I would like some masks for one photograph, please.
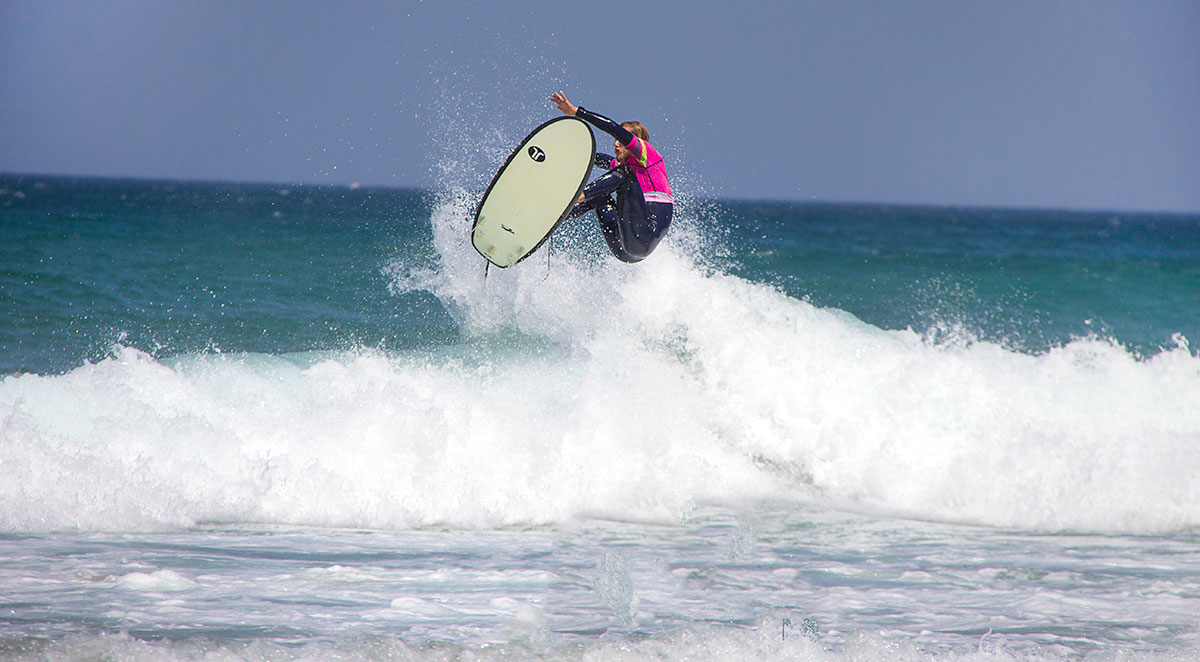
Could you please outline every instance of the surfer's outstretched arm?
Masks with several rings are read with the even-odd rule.
[[[633,142],[634,135],[627,129],[609,118],[572,104],[561,91],[552,95],[550,99],[564,114],[574,116],[584,120],[613,137],[622,145],[628,145]]]

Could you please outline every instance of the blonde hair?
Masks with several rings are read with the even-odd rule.
[[[649,135],[645,126],[639,121],[627,121],[621,123],[621,126],[628,130],[635,135],[644,141],[649,141]]]

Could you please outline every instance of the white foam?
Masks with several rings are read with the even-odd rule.
[[[439,604],[434,601],[411,597],[394,598],[390,603],[390,609],[409,615],[424,618],[435,618],[447,616],[456,616],[461,615],[462,611]]]
[[[195,582],[174,571],[165,569],[155,571],[150,573],[136,572],[129,573],[118,578],[116,584],[122,588],[142,592],[173,592],[189,590],[198,586]]]
[[[687,243],[687,219],[681,220],[679,243],[665,242],[651,259],[632,267],[598,254],[594,227],[565,226],[563,239],[584,249],[554,253],[550,267],[532,261],[483,277],[482,262],[466,241],[472,197],[461,190],[439,204],[433,223],[439,264],[392,270],[397,289],[427,288],[445,302],[468,336],[462,346],[401,355],[367,351],[300,357],[207,355],[162,362],[129,348],[118,348],[114,357],[61,376],[16,375],[0,381],[0,531],[173,529],[208,522],[253,522],[384,528],[423,526],[485,527],[560,522],[584,515],[658,521],[684,517],[696,503],[791,499],[919,518],[1037,529],[1160,531],[1200,526],[1200,455],[1193,450],[1200,437],[1200,361],[1184,344],[1143,361],[1103,340],[1081,340],[1036,357],[986,343],[932,344],[913,332],[883,332],[839,311],[820,309],[766,287],[697,266],[676,247]]]

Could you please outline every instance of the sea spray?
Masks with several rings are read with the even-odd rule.
[[[1042,355],[1030,355],[990,342],[946,343],[927,334],[879,330],[839,311],[823,309],[783,296],[770,287],[702,270],[669,249],[631,270],[615,263],[578,267],[569,261],[541,279],[526,278],[529,268],[478,298],[457,301],[486,311],[498,289],[520,332],[552,338],[580,356],[642,365],[652,356],[672,379],[651,397],[663,417],[690,398],[696,409],[686,416],[704,421],[702,432],[794,488],[791,493],[908,516],[1011,526],[1137,530],[1170,530],[1194,525],[1200,503],[1186,476],[1197,467],[1186,449],[1200,434],[1200,415],[1188,403],[1199,388],[1197,360],[1181,337],[1176,347],[1146,360],[1109,341],[1082,338]],[[556,296],[539,297],[546,288]]]

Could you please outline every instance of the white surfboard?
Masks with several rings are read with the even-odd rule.
[[[587,181],[595,151],[595,138],[585,122],[574,117],[564,116],[543,123],[522,141],[493,179],[477,209],[472,232],[472,244],[485,259],[499,267],[507,267],[518,262],[536,250],[564,218]]]

